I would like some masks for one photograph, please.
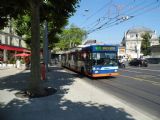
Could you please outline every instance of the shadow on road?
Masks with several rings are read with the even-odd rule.
[[[10,100],[7,104],[3,104],[3,102],[0,106],[0,118],[3,120],[56,120],[134,120],[131,115],[130,115],[120,108],[118,109],[111,106],[101,105],[97,103],[87,102],[75,102],[68,100],[62,98],[68,93],[70,84],[71,85],[73,85],[76,74],[72,73],[68,73],[59,68],[55,67],[54,66],[48,74],[49,79],[44,83],[45,85],[53,87],[57,89],[58,90],[56,94],[49,96],[40,98],[28,99],[20,99],[15,97]],[[25,89],[27,85],[27,80],[29,77],[29,73],[22,73],[1,79],[0,88],[0,94],[5,89],[9,91],[20,90]]]

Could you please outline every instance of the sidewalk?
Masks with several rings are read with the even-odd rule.
[[[7,77],[8,75],[12,76],[10,75],[15,75],[23,71],[24,71],[24,67],[23,69],[18,69],[14,67],[11,68],[7,67],[4,68],[0,67],[0,78]]]
[[[18,91],[26,88],[27,84],[27,80],[30,74],[26,71],[7,78],[1,78],[0,81],[1,82],[0,87],[0,118],[3,120],[151,120],[149,117],[144,115],[138,111],[130,107],[125,103],[120,102],[117,98],[95,87],[84,80],[80,78],[73,72],[68,72],[61,68],[54,66],[48,74],[48,81],[44,82],[45,86],[53,87],[57,89],[57,93],[53,95],[41,98],[28,99],[24,99],[16,98],[14,94]]]

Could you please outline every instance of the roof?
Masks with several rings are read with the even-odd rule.
[[[105,44],[105,43],[97,41],[98,40],[88,40],[84,43],[82,44],[85,45],[101,45]]]
[[[19,36],[11,34],[12,33],[8,33],[6,32],[0,31],[0,34],[3,35],[4,35],[12,37],[23,40],[23,38]]]
[[[132,28],[127,31],[127,33],[134,33],[147,32],[153,32],[151,33],[155,32],[149,28],[143,27],[135,27],[137,28]]]

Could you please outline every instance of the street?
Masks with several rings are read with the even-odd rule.
[[[124,69],[119,70],[121,76],[106,78],[96,79],[92,79],[75,73],[67,69],[65,69],[55,66],[50,67],[50,71],[48,74],[48,80],[44,81],[44,85],[56,88],[58,92],[56,94],[46,97],[42,98],[28,99],[21,99],[16,97],[15,94],[18,91],[25,89],[27,84],[27,80],[29,76],[29,71],[19,70],[15,68],[9,69],[3,69],[1,73],[0,96],[1,96],[0,103],[0,115],[3,120],[19,120],[25,117],[26,120],[30,119],[39,120],[50,120],[54,118],[57,120],[62,120],[66,119],[75,120],[75,119],[80,120],[82,119],[91,120],[95,119],[98,120],[106,119],[105,120],[144,120],[159,120],[160,106],[160,86],[159,77],[160,69],[159,71],[160,64],[155,64],[145,68],[143,67],[128,67]]]
[[[160,89],[160,64],[153,64],[146,67],[131,67],[129,66],[124,69],[119,69],[120,75],[121,76],[115,77],[92,80],[86,80],[89,82],[96,87],[97,87],[104,90],[104,91],[113,95],[118,99],[129,105],[133,108],[135,108],[142,112],[142,113],[146,114],[154,119],[156,119],[160,118],[160,91],[159,93]],[[84,77],[86,78],[84,79],[90,79],[88,78]]]

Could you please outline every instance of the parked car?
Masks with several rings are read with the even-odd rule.
[[[141,59],[134,59],[130,61],[129,64],[131,66],[136,66],[147,67],[148,65],[148,64],[147,60]]]
[[[148,63],[153,64],[159,64],[160,62],[160,58],[147,58]]]

